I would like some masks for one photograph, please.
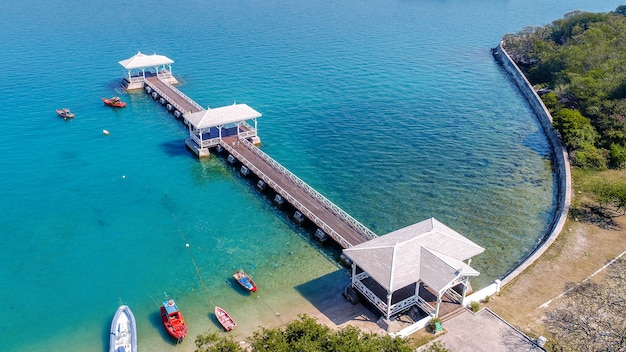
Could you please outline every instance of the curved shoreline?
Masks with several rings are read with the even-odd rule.
[[[501,41],[498,46],[492,50],[493,57],[498,61],[511,77],[526,98],[531,108],[537,117],[552,148],[555,172],[557,179],[557,203],[553,219],[550,223],[547,230],[541,238],[536,248],[523,259],[518,266],[510,270],[502,279],[500,285],[505,285],[513,280],[522,272],[536,261],[550,246],[556,240],[564,226],[571,203],[571,177],[570,166],[566,150],[563,146],[557,133],[552,124],[552,116],[537,93],[521,71],[508,54]]]

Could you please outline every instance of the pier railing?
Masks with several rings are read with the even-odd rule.
[[[159,81],[166,85],[167,86],[186,101],[192,105],[200,111],[205,109],[192,99],[190,98],[178,89],[169,83],[161,79],[161,77],[158,77]],[[182,110],[178,110],[181,111],[182,113]]]
[[[241,162],[249,169],[276,191],[280,194],[289,202],[323,230],[326,233],[330,236],[344,248],[349,248],[354,246],[344,238],[314,213],[307,208],[297,199],[279,185],[233,148],[225,142],[221,144],[225,149]],[[249,143],[252,148],[258,149],[251,143],[244,139],[240,139],[240,143]]]
[[[148,80],[146,80],[146,84],[152,88],[154,92],[155,92],[165,99],[173,106],[179,111],[184,114],[188,113],[189,111],[184,110],[184,108],[178,104],[172,99],[169,97],[162,91],[151,82]],[[166,82],[160,81],[164,84]]]
[[[347,213],[325,197],[312,187],[298,177],[275,160],[261,150],[245,139],[241,139],[240,142],[268,163],[275,169],[287,177],[293,182],[303,189],[312,196],[334,212],[338,216],[370,240],[378,237],[375,233]],[[329,227],[321,229],[333,237],[333,232],[342,239],[342,237]],[[353,246],[351,244],[345,248]],[[293,201],[298,201],[294,199]]]

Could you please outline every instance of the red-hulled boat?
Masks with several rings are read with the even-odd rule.
[[[163,324],[169,334],[176,339],[181,340],[186,337],[187,329],[187,325],[183,316],[172,299],[165,300],[160,308],[162,319]]]
[[[236,327],[236,323],[235,322],[225,310],[217,306],[215,308],[215,314],[219,322],[223,327],[225,331],[229,331],[235,328]]]
[[[102,98],[102,102],[103,101],[105,105],[113,107],[119,107],[121,108],[126,106],[126,103],[121,101],[121,100],[119,97],[115,96],[114,97],[108,98]]]
[[[257,290],[257,286],[250,276],[242,270],[241,269],[236,271],[236,272],[233,276],[241,286],[249,291],[254,292],[258,291]]]
[[[63,108],[61,109],[57,109],[56,111],[59,116],[60,117],[64,119],[69,119],[74,118],[75,114],[71,112],[69,108]]]

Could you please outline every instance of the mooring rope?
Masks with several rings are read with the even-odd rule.
[[[215,304],[211,298],[210,298],[208,286],[206,285],[205,281],[202,276],[199,268],[191,251],[190,245],[189,245],[176,217],[172,212],[172,216],[176,224],[179,233],[184,243],[196,272],[196,274],[201,284],[205,291],[205,296],[208,299],[209,303],[215,306]]]

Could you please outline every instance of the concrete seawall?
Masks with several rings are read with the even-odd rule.
[[[536,115],[548,139],[553,151],[554,168],[557,176],[557,204],[553,218],[539,244],[521,263],[518,267],[511,270],[501,281],[501,286],[509,283],[542,255],[556,239],[564,226],[571,203],[571,180],[570,167],[567,152],[563,146],[556,131],[552,125],[552,117],[545,105],[521,71],[505,50],[501,42],[492,52],[494,57],[507,72],[526,98],[530,106]]]

